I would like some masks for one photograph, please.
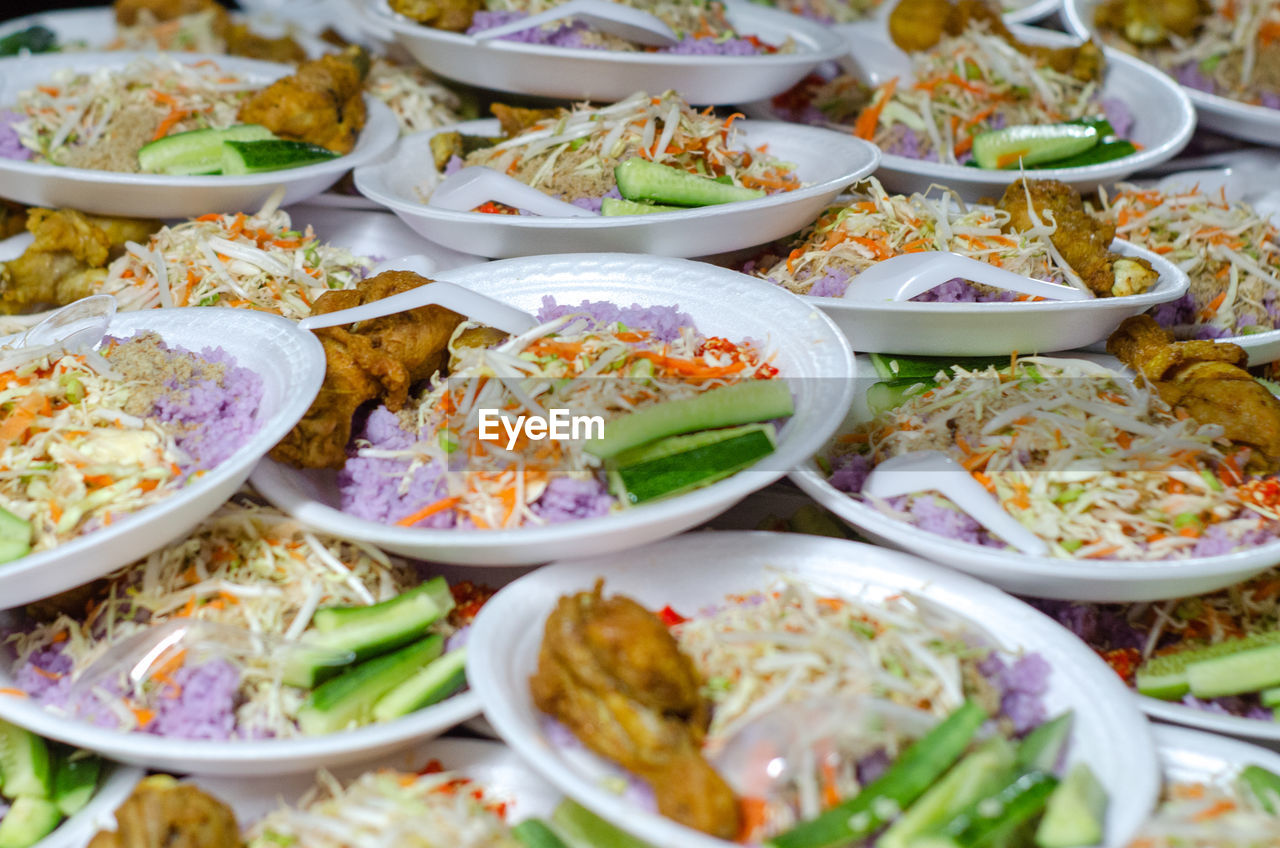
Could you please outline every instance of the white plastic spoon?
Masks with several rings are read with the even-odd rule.
[[[536,215],[551,217],[597,217],[597,213],[558,199],[503,173],[483,166],[470,166],[462,169],[440,181],[435,187],[427,201],[427,205],[453,211],[471,211],[487,202],[492,201],[528,211]]]
[[[1009,515],[1002,505],[957,462],[945,453],[935,450],[923,450],[896,456],[878,464],[867,477],[862,490],[862,494],[882,498],[887,498],[927,491],[938,491],[991,533],[1029,556],[1044,556],[1048,554],[1048,545]]]
[[[0,349],[0,369],[7,370],[18,364],[47,355],[67,351],[90,351],[102,340],[116,311],[116,299],[109,295],[93,295],[82,299],[52,312],[25,332],[12,347]]]
[[[877,263],[853,277],[843,295],[843,299],[866,302],[905,301],[954,278],[960,278],[1027,295],[1062,301],[1077,301],[1093,299],[1092,293],[1069,285],[1061,285],[1030,278],[960,254],[942,251],[928,251],[899,255]]]
[[[443,281],[435,281],[407,291],[363,305],[303,319],[298,323],[301,329],[310,330],[364,321],[428,305],[439,305],[486,325],[514,335],[519,335],[537,326],[537,321],[526,312],[456,284]],[[421,256],[412,256],[389,261],[377,267],[385,270],[415,270],[418,274],[417,268],[433,267],[431,260]]]
[[[618,36],[629,41],[649,46],[664,47],[678,43],[679,39],[667,24],[651,13],[608,0],[570,0],[549,10],[473,34],[477,40],[489,40],[574,17],[587,22],[596,30]]]

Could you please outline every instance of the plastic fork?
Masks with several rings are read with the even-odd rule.
[[[497,300],[454,283],[443,281],[434,281],[410,290],[360,306],[306,318],[299,322],[300,329],[310,330],[364,321],[428,305],[439,305],[476,321],[514,335],[519,335],[537,326],[537,321],[528,313]],[[382,263],[375,270],[412,270],[426,275],[417,269],[434,267],[434,263],[425,256],[417,255]]]
[[[1034,279],[1002,269],[993,265],[952,252],[932,251],[899,255],[877,263],[853,277],[843,295],[844,299],[865,302],[905,301],[953,278],[961,278],[1026,295],[1061,301],[1077,301],[1094,299],[1091,293],[1072,286],[1056,284]]]
[[[648,46],[663,47],[678,43],[679,39],[667,24],[651,13],[607,0],[570,0],[549,10],[473,34],[477,40],[490,40],[570,18],[577,18],[588,23],[596,30],[618,36],[629,41]]]
[[[862,494],[882,498],[887,498],[927,491],[938,491],[991,533],[1029,556],[1044,556],[1048,554],[1047,544],[1016,521],[986,489],[982,486],[958,463],[945,453],[935,450],[923,450],[896,456],[878,464],[867,477],[862,490]]]
[[[539,190],[510,176],[483,166],[470,166],[446,177],[437,184],[427,201],[428,206],[455,211],[471,211],[489,201],[497,202],[542,216],[553,217],[597,217],[597,213],[550,196]]]
[[[109,295],[93,295],[82,299],[52,312],[39,322],[26,330],[13,347],[0,350],[0,370],[9,370],[17,365],[47,355],[65,351],[90,351],[102,340],[116,311],[116,299]]]

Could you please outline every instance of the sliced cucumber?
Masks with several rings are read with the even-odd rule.
[[[1101,143],[1081,153],[1068,157],[1034,166],[1036,168],[1067,168],[1082,167],[1099,164],[1116,160],[1135,154],[1138,150],[1132,142],[1125,140],[1115,140]]]
[[[1280,644],[1252,648],[1190,663],[1187,667],[1187,679],[1191,693],[1198,698],[1207,699],[1249,693],[1280,685]]]
[[[925,382],[910,379],[898,381],[884,381],[875,383],[868,387],[866,398],[869,411],[874,415],[878,415],[898,407],[913,397],[924,393],[936,385],[931,381]]]
[[[357,625],[364,625],[381,620],[388,614],[395,614],[404,607],[422,603],[418,597],[424,595],[432,601],[438,612],[433,621],[442,618],[454,609],[455,603],[447,581],[442,577],[436,577],[385,601],[365,606],[323,607],[317,610],[311,622],[317,631],[325,633]]]
[[[576,846],[590,846],[590,848],[651,848],[650,844],[632,836],[573,801],[566,798],[557,805],[552,815],[552,822],[565,837]]]
[[[338,158],[339,154],[317,145],[301,142],[275,139],[255,141],[223,141],[221,155],[221,170],[224,175],[244,175],[302,167]]]
[[[1007,368],[1011,360],[1009,356],[995,357],[951,357],[905,356],[882,354],[871,354],[870,357],[879,377],[883,380],[894,382],[910,379],[932,382],[940,371],[951,376],[953,366],[959,366],[968,371],[983,370],[994,365],[999,368]]]
[[[610,490],[624,503],[633,504],[680,494],[724,479],[754,464],[775,451],[775,432],[772,424],[752,424],[743,426],[669,437],[620,453],[607,463]]]
[[[11,807],[0,821],[0,848],[29,848],[39,842],[56,829],[63,819],[62,814],[54,803],[46,799],[27,796],[15,798]]]
[[[1038,848],[1079,848],[1101,844],[1104,839],[1104,824],[1108,802],[1106,791],[1087,764],[1081,762],[1076,764],[1049,797],[1046,808],[1035,834],[1035,842]]]
[[[1,507],[0,508],[0,563],[11,561],[25,556],[30,552],[31,546],[32,527],[30,522]]]
[[[373,709],[373,719],[379,722],[393,720],[443,700],[458,690],[465,682],[466,647],[450,652],[429,663],[378,700]]]
[[[1151,658],[1138,667],[1135,676],[1135,683],[1140,694],[1165,700],[1179,700],[1190,691],[1187,673],[1188,666],[1194,663],[1270,645],[1280,645],[1280,631],[1271,631],[1206,646]]]
[[[242,124],[222,129],[200,129],[170,135],[144,145],[138,152],[138,163],[142,172],[171,175],[195,175],[218,174],[222,169],[222,142],[227,141],[258,141],[276,138],[266,127],[254,124]]]
[[[1101,138],[1096,127],[1079,124],[1051,124],[1047,125],[1020,125],[978,134],[973,139],[972,149],[973,157],[980,167],[988,169],[1016,168],[1061,160],[1082,153],[1098,144]]]
[[[765,196],[765,192],[720,182],[712,178],[691,173],[681,169],[634,157],[615,166],[615,176],[620,194],[628,201],[644,201],[682,207],[698,207],[760,198]]]
[[[444,642],[443,637],[432,635],[389,654],[361,663],[312,691],[298,710],[298,724],[303,733],[309,735],[330,734],[357,725],[367,724],[373,717],[373,709],[378,700],[442,654]]]
[[[49,750],[45,740],[31,732],[0,719],[0,777],[3,781],[0,791],[6,797],[13,798],[24,796],[49,798],[52,788],[52,771]]]
[[[601,214],[606,217],[651,214],[670,212],[683,211],[685,207],[661,205],[649,202],[639,202],[609,197],[602,199]]]
[[[790,390],[784,380],[748,380],[712,389],[693,397],[659,403],[606,422],[604,438],[588,441],[584,447],[586,451],[602,459],[608,459],[624,451],[668,436],[771,420],[790,416],[795,412]]]
[[[969,848],[996,845],[1003,836],[1011,833],[1043,811],[1059,782],[1054,776],[1035,770],[1015,774],[997,792],[979,800],[944,826],[939,833],[946,844]]]
[[[1051,773],[1056,772],[1069,741],[1073,724],[1074,712],[1069,710],[1041,724],[1028,733],[1019,744],[1017,758],[1018,766],[1029,769],[1035,769]]]
[[[53,771],[52,799],[62,813],[68,816],[75,814],[87,804],[97,789],[102,763],[101,759],[95,755],[85,755],[79,752],[74,752],[58,759]]]
[[[1259,698],[1262,706],[1270,708],[1280,707],[1280,686],[1266,689],[1259,693]]]
[[[1250,765],[1242,770],[1241,778],[1259,801],[1264,810],[1273,815],[1280,815],[1280,775],[1256,765]]]
[[[783,833],[765,840],[765,848],[836,848],[866,837],[882,827],[901,810],[908,807],[960,758],[979,728],[989,717],[984,709],[974,701],[967,702],[905,750],[883,775],[863,788],[855,797],[831,807],[816,818],[802,823]]]
[[[565,842],[551,830],[545,822],[539,819],[527,819],[518,823],[511,828],[511,834],[519,843],[527,848],[568,848]]]

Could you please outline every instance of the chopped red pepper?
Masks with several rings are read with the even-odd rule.
[[[1116,673],[1127,683],[1131,682],[1137,667],[1141,661],[1141,652],[1134,648],[1123,648],[1102,652],[1101,656]]]
[[[496,214],[519,215],[519,210],[514,207],[492,201],[488,201],[471,211],[482,213]]]
[[[668,605],[661,609],[657,614],[660,620],[668,627],[672,627],[685,622],[687,619],[675,611]]]

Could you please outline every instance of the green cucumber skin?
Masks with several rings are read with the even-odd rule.
[[[0,794],[10,798],[25,796],[48,799],[52,791],[52,762],[48,746],[44,739],[16,725],[0,720]]]
[[[1263,707],[1274,708],[1280,707],[1280,687],[1272,687],[1259,692],[1259,699]]]
[[[649,844],[623,831],[570,799],[566,798],[557,805],[552,815],[552,821],[563,835],[575,845],[590,846],[594,848],[653,848]]]
[[[795,411],[789,387],[782,379],[767,380],[748,380],[709,390],[693,397],[659,403],[606,422],[604,438],[589,441],[583,446],[586,451],[602,459],[609,459],[624,451],[668,436],[789,417]]]
[[[1007,164],[1004,169],[1015,169],[1063,159],[1080,154],[1096,146],[1100,140],[1098,130],[1093,126],[1066,124],[1023,125],[982,133],[974,137],[972,149],[974,160],[984,169],[999,169],[997,162],[1007,154],[1023,150],[1022,157]]]
[[[1051,169],[1085,167],[1113,161],[1135,154],[1137,150],[1133,143],[1126,140],[1118,140],[1100,143],[1096,146],[1077,155],[1058,160],[1054,160],[1031,166],[1035,169]]]
[[[608,217],[654,214],[685,211],[685,207],[669,206],[607,197],[602,200],[601,209],[601,216]]]
[[[325,633],[349,626],[368,623],[380,619],[386,614],[406,605],[421,595],[427,595],[441,610],[439,617],[443,617],[454,609],[454,601],[446,580],[441,577],[436,577],[385,601],[365,606],[320,607],[316,612],[311,623],[316,630]]]
[[[222,142],[227,141],[252,141],[274,139],[274,135],[264,126],[253,124],[241,124],[223,129],[199,129],[170,135],[144,145],[138,152],[138,163],[143,172],[171,175],[202,175],[219,173],[222,166]]]
[[[774,452],[776,442],[770,425],[749,425],[743,428],[732,428],[736,435],[695,446],[681,452],[612,468],[609,475],[615,494],[626,504],[635,504],[683,493],[725,479],[754,464]],[[725,431],[706,431],[686,436],[675,436],[653,444],[658,449],[674,440],[688,440]]]
[[[55,804],[47,799],[28,796],[22,796],[14,800],[11,808],[0,821],[0,848],[30,848],[56,829],[61,822],[63,817]]]
[[[973,700],[964,704],[904,751],[882,776],[863,788],[858,795],[829,809],[818,816],[764,842],[765,848],[838,848],[872,833],[887,822],[876,809],[886,802],[900,809],[906,808],[918,798],[960,758],[979,728],[989,717],[985,710]]]
[[[1036,770],[1016,773],[999,791],[979,801],[954,818],[940,830],[941,835],[950,839],[963,848],[985,848],[992,845],[1004,834],[1016,828],[1042,811],[1059,783],[1055,776]],[[999,812],[994,815],[983,815],[988,803]]]
[[[519,843],[527,848],[568,848],[565,842],[561,839],[541,819],[527,819],[518,823],[511,828],[511,834]]]
[[[1249,788],[1266,812],[1273,815],[1280,815],[1280,775],[1256,765],[1249,765],[1241,771],[1241,778]]]
[[[1280,645],[1280,630],[1255,634],[1250,636],[1154,657],[1143,663],[1136,671],[1135,684],[1140,694],[1167,700],[1179,700],[1190,691],[1187,670],[1191,664],[1271,645]]]
[[[1069,710],[1041,724],[1029,732],[1018,746],[1017,765],[1027,769],[1034,769],[1050,773],[1055,772],[1068,744],[1074,722],[1074,712]]]
[[[275,139],[256,141],[223,141],[221,154],[222,174],[227,175],[244,175],[296,168],[336,159],[340,155],[319,146],[302,142]]]
[[[615,166],[615,177],[619,191],[626,200],[637,202],[646,200],[658,204],[683,207],[699,207],[760,198],[766,196],[763,191],[718,182],[711,178],[690,173],[677,168],[634,157]]]
[[[59,757],[53,773],[52,799],[63,815],[71,816],[84,807],[92,797],[97,788],[102,766],[102,760],[96,756],[76,756],[69,755]]]
[[[444,640],[440,635],[433,635],[393,652],[357,665],[310,692],[298,713],[299,725],[305,735],[321,735],[340,731],[353,723],[364,724],[371,718],[374,705],[381,698],[443,652]]]
[[[973,803],[995,792],[1006,778],[1015,761],[1015,751],[1012,745],[1002,737],[996,736],[966,756],[934,784],[889,827],[877,842],[877,848],[908,848],[916,837],[938,830]]]
[[[950,357],[904,356],[885,354],[871,354],[871,359],[879,377],[884,381],[897,382],[912,379],[923,382],[934,380],[939,372],[943,372],[949,376],[952,374],[952,366],[959,366],[966,370],[984,370],[992,366],[999,368],[1008,368],[1011,357]]]
[[[1078,762],[1048,798],[1046,808],[1035,834],[1035,842],[1038,848],[1087,848],[1104,842],[1104,823],[1108,802],[1106,791],[1086,763]]]
[[[434,660],[379,699],[373,708],[373,720],[380,722],[396,719],[443,700],[458,690],[466,681],[465,672],[466,650],[464,646]]]
[[[32,528],[30,522],[1,507],[0,508],[0,563],[8,562],[26,556],[30,551]]]
[[[1187,667],[1187,678],[1191,693],[1198,698],[1212,698],[1249,693],[1280,685],[1280,645],[1273,645],[1239,652],[1191,663]]]

